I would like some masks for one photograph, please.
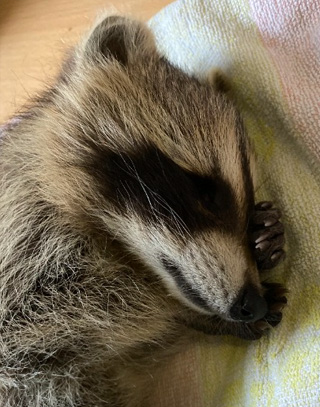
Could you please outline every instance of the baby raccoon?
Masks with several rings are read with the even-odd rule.
[[[210,334],[230,334],[248,339],[258,339],[266,328],[277,325],[281,320],[285,289],[279,285],[260,283],[259,270],[273,268],[283,257],[284,235],[279,213],[268,201],[255,205],[252,177],[252,155],[241,117],[232,103],[215,83],[204,83],[180,71],[157,52],[152,35],[144,25],[123,17],[111,16],[98,23],[87,37],[70,55],[54,85],[15,119],[2,128],[0,151],[1,190],[0,195],[0,405],[4,407],[148,407],[150,381],[160,363],[178,350],[195,329]]]

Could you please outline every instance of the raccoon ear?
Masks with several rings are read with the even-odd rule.
[[[208,78],[208,80],[211,85],[215,88],[217,92],[224,93],[230,93],[231,89],[231,86],[225,74],[219,69],[214,69],[209,73]]]
[[[140,55],[151,50],[155,50],[155,46],[152,34],[148,28],[143,24],[125,17],[119,16],[109,16],[97,25],[90,34],[85,44],[84,52],[86,58],[97,61],[102,60],[115,60],[123,65],[127,65],[131,58],[136,54]]]

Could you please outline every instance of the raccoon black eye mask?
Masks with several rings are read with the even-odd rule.
[[[246,339],[257,339],[281,321],[286,289],[279,284],[263,281],[260,271],[274,268],[284,257],[284,231],[279,212],[270,202],[254,203],[253,154],[241,117],[233,103],[213,81],[206,83],[184,73],[159,54],[150,31],[145,25],[124,17],[112,16],[99,21],[70,54],[54,84],[38,98],[31,101],[13,123],[2,128],[0,163],[0,404],[7,407],[141,407],[150,405],[149,398],[159,370],[173,354],[196,337],[195,329],[211,335],[227,334]]]
[[[178,225],[174,221],[172,213],[176,214],[190,232],[194,233],[198,230],[216,227],[225,229],[228,233],[232,233],[236,221],[237,204],[230,186],[220,178],[220,174],[216,173],[213,167],[211,176],[205,177],[185,170],[164,154],[155,146],[141,147],[133,154],[102,153],[100,157],[95,157],[88,170],[100,179],[100,185],[101,193],[106,195],[114,201],[115,205],[123,207],[124,211],[129,203],[140,217],[155,223],[165,222],[173,228]],[[110,189],[110,182],[106,184],[105,179],[113,181]]]

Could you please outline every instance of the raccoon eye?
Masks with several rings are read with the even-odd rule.
[[[197,188],[200,196],[200,202],[203,207],[211,212],[215,212],[220,209],[223,209],[223,198],[221,190],[218,185],[214,182],[210,181],[206,181],[200,183]]]
[[[214,209],[218,209],[221,205],[220,204],[219,196],[216,192],[216,191],[211,190],[209,191],[204,191],[200,193],[201,200],[201,204],[207,209],[213,211]]]
[[[196,188],[198,194],[198,198],[199,202],[203,208],[213,213],[216,213],[227,209],[230,205],[230,192],[228,187],[222,180],[218,178],[214,178],[214,179],[193,174],[189,175],[193,182]]]

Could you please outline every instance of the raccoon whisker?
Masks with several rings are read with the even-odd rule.
[[[127,174],[137,179],[146,197],[152,213],[155,215],[155,209],[153,205],[147,192],[146,188],[148,188],[146,184],[142,181],[135,167],[133,162],[130,157],[128,157],[130,161],[132,164],[133,168],[129,166],[128,162],[125,159],[121,153],[120,155],[125,165],[129,170],[130,171],[125,171]],[[131,203],[132,208],[133,207],[132,202],[130,199],[130,195],[128,192],[127,194],[129,199]],[[131,188],[129,187],[127,188],[131,191],[131,196],[134,196],[134,193],[133,193]],[[121,184],[124,186],[123,182],[121,180]],[[126,181],[126,183],[128,187],[128,183]]]
[[[268,176],[267,176],[262,180],[260,184],[256,186],[255,190],[255,194],[257,194],[260,189],[268,182],[269,179],[270,181],[271,175],[270,175]]]
[[[124,163],[129,170],[126,173],[131,176],[134,176],[139,182],[147,198],[152,213],[157,219],[156,212],[163,218],[164,214],[159,212],[152,203],[148,192],[152,194],[158,204],[164,209],[169,210],[172,216],[173,221],[174,220],[179,232],[183,236],[183,232],[187,233],[191,238],[191,235],[185,223],[181,218],[165,200],[157,193],[152,190],[141,178],[131,158],[128,157],[132,165],[132,168],[129,164],[121,154],[121,157]],[[128,196],[129,198],[129,193]]]
[[[126,193],[127,197],[131,207],[135,207],[134,206],[131,196],[132,198],[133,193],[131,188],[128,182],[119,181],[123,189]],[[122,192],[118,189],[116,193],[124,198],[124,196]],[[121,202],[120,198],[119,200],[118,198],[119,203]]]
[[[14,71],[15,70],[10,71],[14,74],[16,80],[22,88],[27,96],[29,97],[27,98],[31,98],[31,95],[30,94],[24,85],[20,78]]]
[[[164,209],[169,210],[172,216],[172,218],[175,222],[176,226],[179,228],[179,232],[186,232],[190,238],[191,236],[187,226],[183,220],[177,213],[166,201],[162,196],[152,190],[146,185],[146,188],[148,188],[149,192],[153,195],[157,203]],[[161,216],[163,217],[163,215],[161,212]],[[169,217],[166,218],[170,219]]]
[[[185,232],[190,238],[191,236],[187,226],[181,217],[173,209],[160,195],[155,192],[151,190],[150,190],[159,205],[164,209],[170,210],[169,211],[172,216],[172,218],[166,217],[169,219],[173,219],[177,228],[178,228],[179,232],[180,233]],[[163,217],[163,215],[161,212],[161,216]]]
[[[132,165],[132,167],[131,168],[124,158],[123,160],[128,169],[134,172],[135,176],[135,177],[139,182],[144,193],[146,197],[150,207],[152,213],[155,214],[155,209],[153,205],[147,192],[147,188],[150,192],[152,192],[150,188],[143,182],[134,164],[131,158],[129,156],[129,159]]]

